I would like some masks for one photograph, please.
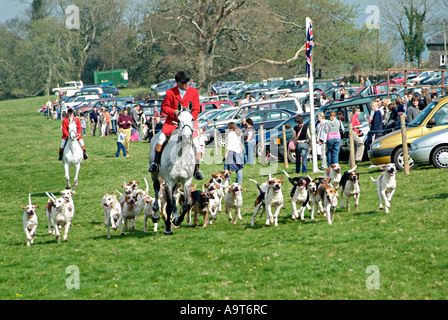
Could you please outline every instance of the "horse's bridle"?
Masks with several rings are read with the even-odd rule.
[[[190,128],[190,129],[192,133],[192,135],[195,130],[196,129],[192,128],[189,124],[184,124],[180,129],[182,130],[186,127]],[[189,109],[183,108],[182,107],[182,111],[179,112],[177,116],[178,120],[180,115],[183,112],[187,112],[191,114],[191,111]],[[176,122],[179,128],[179,121],[177,120]]]

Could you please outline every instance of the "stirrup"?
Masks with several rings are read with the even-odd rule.
[[[204,176],[201,170],[198,170],[194,172],[194,178],[197,180],[203,180],[204,178]]]
[[[149,168],[148,171],[153,173],[157,173],[159,168],[158,164],[156,163],[152,163]]]

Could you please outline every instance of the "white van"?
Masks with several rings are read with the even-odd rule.
[[[95,99],[99,99],[101,98],[97,95],[81,95],[79,96],[73,96],[69,98],[68,99],[65,103],[65,106],[68,108],[76,106],[86,101]]]

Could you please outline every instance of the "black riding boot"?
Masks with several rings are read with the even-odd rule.
[[[197,164],[195,165],[194,178],[197,180],[203,180],[204,178],[203,174],[201,170],[199,170],[199,164]]]
[[[59,156],[58,160],[61,161],[62,161],[63,154],[63,150],[61,147],[59,151]]]
[[[154,161],[150,166],[148,170],[148,171],[153,173],[157,173],[159,169],[159,167],[161,156],[161,151],[155,151],[155,156]]]

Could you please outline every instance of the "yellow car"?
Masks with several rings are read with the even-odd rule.
[[[406,130],[408,149],[410,145],[416,139],[431,133],[439,131],[448,128],[448,95],[430,103],[407,127]],[[395,163],[396,167],[402,170],[404,167],[404,161],[402,145],[402,136],[400,130],[397,130],[379,138],[374,141],[368,154],[372,164],[377,165],[391,163]],[[415,168],[417,165],[409,156],[409,164],[411,169]]]

